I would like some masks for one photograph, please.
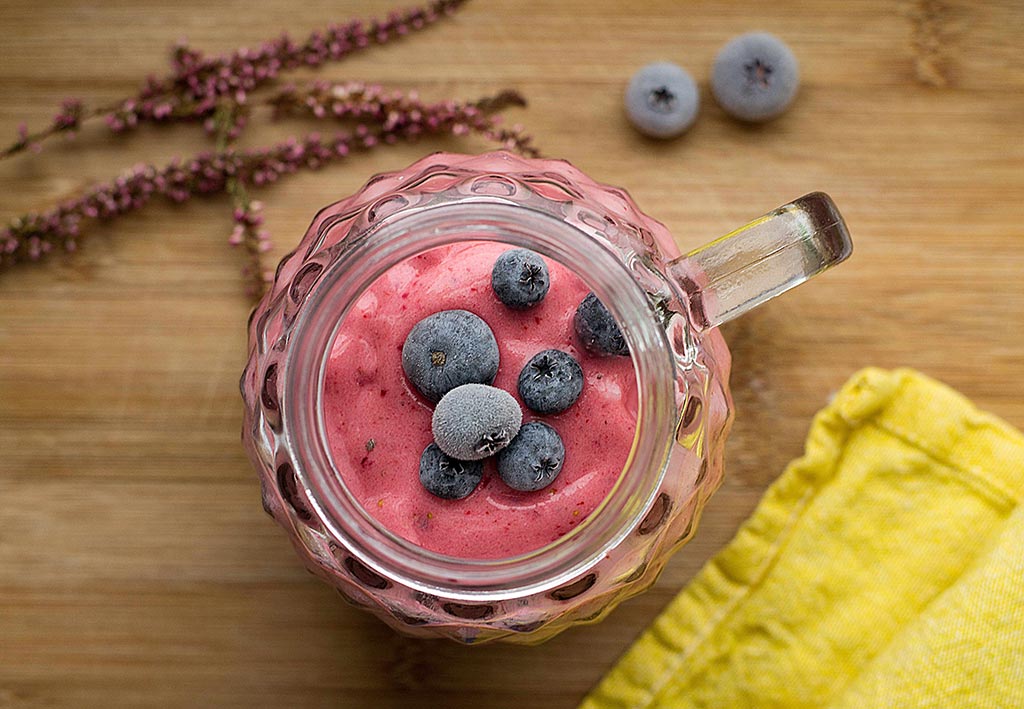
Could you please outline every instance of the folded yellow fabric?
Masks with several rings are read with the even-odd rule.
[[[981,412],[954,391],[916,372],[869,369],[858,373],[814,420],[803,457],[789,465],[733,540],[670,605],[583,703],[586,709],[715,707],[914,708],[1024,708],[1024,436],[998,419]]]

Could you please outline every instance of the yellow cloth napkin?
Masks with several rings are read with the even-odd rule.
[[[705,566],[582,704],[586,709],[691,707],[960,708],[1023,708],[1024,700],[1024,436],[995,417],[978,411],[964,397],[916,372],[869,369],[858,373],[814,420],[803,457],[791,463],[729,545]]]

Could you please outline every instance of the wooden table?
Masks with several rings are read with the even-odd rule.
[[[244,361],[247,302],[240,287],[240,255],[229,249],[230,211],[225,199],[198,200],[180,208],[160,203],[94,232],[79,254],[0,273],[0,707],[117,706],[573,707],[667,602],[730,537],[789,459],[799,455],[811,416],[861,366],[914,366],[948,383],[1017,426],[1024,426],[1024,61],[1019,42],[1024,6],[1018,2],[621,3],[616,0],[475,0],[451,19],[416,36],[327,67],[319,75],[419,88],[426,98],[473,98],[506,87],[520,88],[532,105],[516,114],[548,155],[565,156],[594,177],[626,186],[649,213],[662,219],[689,249],[797,195],[818,189],[830,192],[844,211],[857,246],[848,264],[725,328],[735,354],[736,422],[728,450],[727,479],[708,508],[696,539],[672,561],[652,591],[623,605],[601,625],[572,631],[539,648],[478,647],[406,640],[351,607],[303,571],[282,533],[261,510],[256,482],[239,444],[238,376]],[[43,125],[67,94],[98,104],[129,95],[146,73],[163,71],[166,47],[184,35],[200,50],[222,51],[288,31],[298,37],[330,20],[382,14],[390,4],[381,0],[103,2],[7,0],[0,8],[0,136],[13,136],[19,121]],[[0,164],[0,218],[35,210],[141,159],[161,163],[206,145],[193,126],[109,137],[99,128]],[[800,59],[804,85],[790,113],[772,124],[752,128],[731,122],[710,99],[706,79],[715,52],[732,35],[754,29],[771,30],[788,40]],[[433,149],[483,150],[484,140],[450,138],[377,150],[317,174],[300,174],[261,194],[276,244],[270,263],[290,248],[318,207],[351,192],[376,171],[398,168]],[[627,126],[620,107],[623,84],[638,66],[663,57],[687,66],[702,87],[702,115],[687,136],[665,144],[643,140]],[[242,143],[255,146],[310,127],[299,123],[250,130]]]

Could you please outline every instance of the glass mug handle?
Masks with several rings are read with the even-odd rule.
[[[832,199],[824,193],[813,192],[788,203],[728,234],[669,263],[669,273],[686,295],[695,327],[701,330],[718,326],[739,316],[846,259],[852,253],[852,244],[847,228]]]

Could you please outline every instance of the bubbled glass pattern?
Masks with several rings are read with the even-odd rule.
[[[245,404],[243,442],[259,476],[265,510],[283,527],[308,569],[334,587],[347,602],[371,612],[399,631],[421,637],[446,637],[469,644],[496,640],[529,643],[539,642],[574,624],[599,621],[621,601],[651,586],[671,554],[692,537],[703,505],[722,480],[724,440],[732,417],[728,385],[730,357],[718,330],[694,328],[678,280],[685,280],[686,261],[673,265],[673,281],[665,275],[680,252],[664,225],[643,214],[624,190],[596,183],[565,161],[521,158],[502,151],[476,156],[435,153],[400,171],[374,176],[358,193],[320,210],[295,250],[281,261],[270,289],[252,313],[249,324],[249,357],[240,384]],[[285,372],[297,322],[310,295],[353,240],[374,238],[375,226],[394,215],[466,202],[511,205],[555,216],[617,254],[649,296],[649,314],[665,332],[664,343],[671,351],[674,409],[672,450],[655,477],[647,507],[617,543],[586,568],[552,580],[556,585],[536,593],[510,593],[480,601],[458,588],[421,588],[392,577],[372,558],[356,558],[345,539],[332,534],[296,470],[302,466],[303,451],[290,448],[281,402],[288,384]]]

